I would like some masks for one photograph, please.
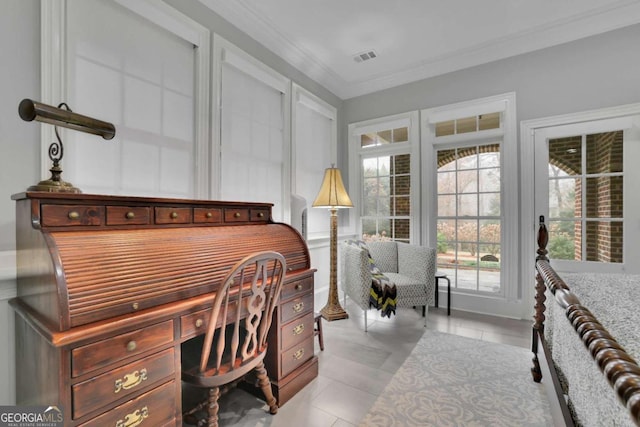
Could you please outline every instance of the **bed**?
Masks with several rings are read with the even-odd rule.
[[[543,379],[553,396],[552,411],[559,424],[583,426],[640,426],[640,367],[636,361],[640,359],[640,312],[637,307],[640,300],[640,275],[616,274],[593,274],[563,273],[561,278],[551,265],[547,256],[548,233],[542,217],[538,234],[538,247],[536,261],[536,289],[532,347],[533,359],[532,375],[534,381],[539,382]]]

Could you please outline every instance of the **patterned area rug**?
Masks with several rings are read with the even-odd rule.
[[[361,423],[359,427],[421,426],[503,426],[507,427],[522,426],[539,427],[553,425],[549,412],[549,406],[543,386],[532,381],[530,373],[532,355],[530,351],[523,348],[477,340],[435,331],[427,330],[405,362],[392,378]]]

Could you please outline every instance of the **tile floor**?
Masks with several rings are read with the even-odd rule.
[[[262,401],[239,389],[232,391],[220,399],[220,427],[260,426],[283,427],[299,426],[312,427],[355,427],[368,411],[380,393],[409,354],[424,331],[421,309],[398,309],[397,315],[382,319],[375,310],[370,310],[368,316],[369,330],[366,334],[363,329],[363,311],[348,302],[346,308],[350,315],[349,319],[330,322],[323,321],[325,350],[320,352],[316,338],[316,353],[319,359],[319,376],[278,410],[278,414],[272,416],[265,412],[267,407]],[[453,310],[448,317],[445,308],[430,307],[427,328],[478,339],[529,348],[532,321],[507,319]],[[326,294],[317,296],[316,306],[318,310],[326,304]]]

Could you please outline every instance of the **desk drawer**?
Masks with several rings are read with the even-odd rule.
[[[291,320],[297,317],[313,311],[314,298],[312,292],[301,297],[292,300],[282,304],[279,309],[280,316],[280,320],[282,324],[287,323]]]
[[[72,205],[45,205],[41,206],[41,221],[43,226],[98,226],[102,224],[104,215],[104,206]]]
[[[72,350],[72,376],[76,377],[134,355],[142,353],[160,345],[173,343],[173,321],[170,320],[165,322],[106,339],[101,341],[77,348]]]
[[[281,351],[289,348],[296,344],[301,342],[308,338],[313,336],[314,330],[314,314],[310,312],[303,317],[287,324],[281,328],[281,332],[282,340],[281,339],[282,346]]]
[[[206,332],[211,315],[211,309],[204,310],[201,310],[197,312],[181,316],[180,320],[181,330],[180,334],[182,338],[190,337],[200,335],[206,333]]]
[[[192,222],[192,213],[191,208],[158,207],[155,207],[155,224],[187,224]]]
[[[270,213],[269,209],[251,209],[250,213],[250,217],[251,221],[262,221],[266,222],[269,218]]]
[[[216,208],[194,208],[194,223],[222,223],[222,209]]]
[[[288,350],[281,353],[281,360],[282,376],[286,376],[309,359],[314,356],[314,344],[313,339],[309,338]]]
[[[181,339],[193,337],[198,335],[205,334],[208,326],[211,315],[211,309],[206,309],[181,316],[180,321],[180,335]],[[232,301],[228,303],[227,324],[234,322],[237,314],[237,301]],[[241,317],[245,318],[248,313],[245,305],[241,313]],[[222,326],[219,319],[217,327]]]
[[[313,277],[309,277],[304,279],[284,284],[281,291],[281,301],[285,301],[291,298],[305,294],[313,291],[314,281]]]
[[[169,349],[90,379],[73,386],[73,418],[77,419],[91,412],[116,400],[135,393],[140,389],[156,382],[174,373],[174,349]]]
[[[249,209],[237,208],[239,209],[232,209],[224,209],[224,218],[225,222],[248,222],[250,217]]]
[[[176,397],[175,383],[172,381],[161,386],[123,404],[85,423],[81,424],[81,427],[130,426],[155,427],[169,424],[175,418],[176,405],[175,401]]]
[[[115,206],[106,206],[106,221],[107,225],[145,225],[150,223],[150,207],[137,207]]]

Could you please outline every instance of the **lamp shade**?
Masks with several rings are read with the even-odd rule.
[[[338,168],[331,167],[326,169],[322,184],[319,192],[315,200],[312,205],[313,207],[336,208],[351,208],[353,205],[344,187],[340,171]]]

